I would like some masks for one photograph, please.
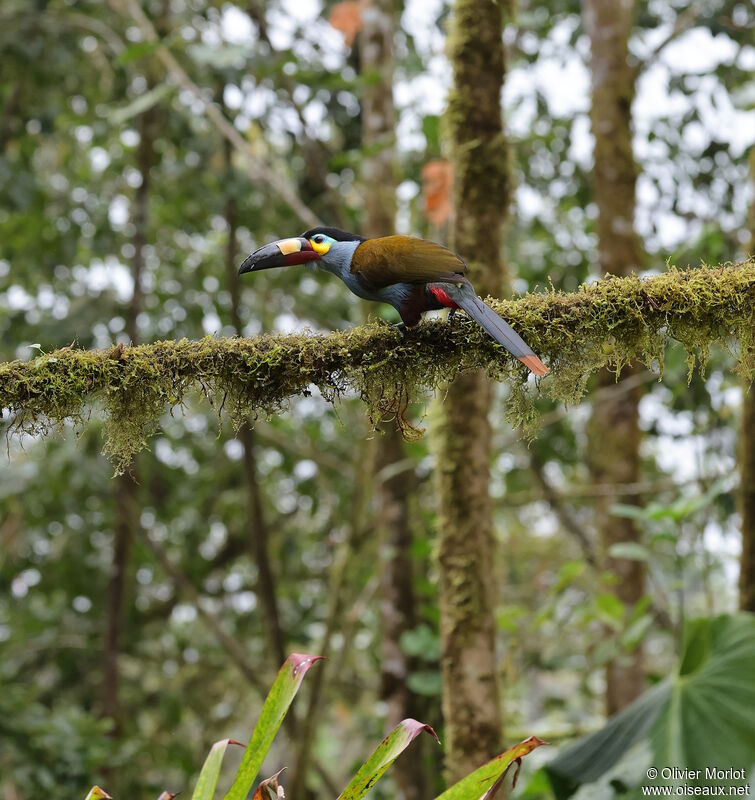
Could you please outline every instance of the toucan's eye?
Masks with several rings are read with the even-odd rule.
[[[323,243],[324,239],[323,235],[317,234],[313,239],[314,242],[319,244]]]

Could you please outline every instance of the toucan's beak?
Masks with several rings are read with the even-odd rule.
[[[264,246],[255,251],[245,259],[239,270],[239,275],[253,271],[258,271],[271,268],[300,264],[320,259],[320,255],[314,250],[308,239],[300,237],[280,240]]]

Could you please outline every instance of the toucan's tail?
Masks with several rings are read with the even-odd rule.
[[[491,308],[487,305],[468,287],[459,288],[455,286],[449,287],[445,285],[443,287],[451,298],[497,342],[527,366],[532,372],[541,377],[547,374],[549,370],[540,359],[516,332]]]

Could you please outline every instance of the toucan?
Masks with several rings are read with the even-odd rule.
[[[239,274],[298,264],[311,264],[334,274],[342,280],[352,292],[363,299],[387,303],[397,310],[406,329],[416,326],[424,312],[446,308],[454,310],[462,309],[494,339],[538,376],[545,376],[549,371],[540,359],[515,331],[491,308],[478,297],[471,283],[465,276],[466,264],[460,257],[442,245],[416,237],[401,235],[367,238],[332,227],[314,227],[298,237],[279,240],[259,248],[246,258],[239,269]]]

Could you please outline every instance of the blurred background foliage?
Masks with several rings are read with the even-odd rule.
[[[96,780],[118,797],[145,797],[187,786],[213,740],[245,734],[286,651],[330,652],[321,680],[305,686],[294,715],[312,742],[313,758],[305,784],[317,797],[344,783],[384,731],[386,707],[379,679],[382,589],[378,575],[378,485],[397,473],[408,480],[415,626],[400,637],[415,715],[443,732],[431,439],[406,444],[402,460],[376,469],[376,442],[356,397],[332,407],[316,395],[294,398],[285,414],[259,422],[241,438],[200,399],[168,415],[125,481],[112,479],[97,422],[43,440],[9,438],[0,483],[0,792],[4,800],[83,791]],[[363,178],[362,97],[378,76],[360,67],[360,30],[370,2],[142,0],[141,8],[186,79],[168,71],[131,1],[4,0],[0,14],[0,354],[3,361],[74,343],[87,349],[136,340],[330,329],[358,324],[365,311],[338,282],[304,270],[281,270],[235,285],[239,254],[307,227],[254,167],[266,164],[318,218],[359,231],[370,186]],[[714,351],[706,372],[687,381],[684,352],[670,349],[662,383],[640,374],[641,480],[629,488],[594,484],[585,466],[590,402],[565,411],[543,404],[544,430],[529,448],[502,422],[502,385],[493,412],[492,494],[497,543],[495,562],[497,639],[507,741],[535,734],[559,746],[601,726],[605,707],[605,665],[643,646],[649,683],[663,679],[681,655],[683,620],[736,609],[741,518],[736,511],[738,430],[743,394],[727,352]],[[753,10],[748,4],[726,0],[687,4],[641,0],[628,46],[637,76],[633,141],[638,170],[636,226],[650,273],[674,264],[736,260],[752,249],[747,219],[753,196],[746,160],[753,141]],[[589,50],[579,3],[522,1],[504,31],[508,64],[502,103],[514,182],[504,250],[518,292],[551,285],[568,290],[598,275],[589,114]],[[447,2],[396,2],[394,95],[397,112],[397,229],[442,240],[447,237],[449,168],[443,109],[451,74],[446,54]],[[648,564],[645,598],[629,609],[612,591],[617,579],[603,564],[594,518],[597,499],[630,492],[638,504],[613,510],[635,518],[643,539],[609,555]],[[428,744],[419,757],[430,796],[442,788],[438,753]],[[273,747],[267,774],[289,761],[296,733],[292,724]],[[247,150],[230,146],[206,111],[210,103],[231,123]],[[548,797],[551,790],[536,779],[527,794]],[[545,747],[529,757],[535,766],[555,754]],[[388,778],[373,796],[397,796]],[[424,424],[432,430],[437,407],[431,405]]]

